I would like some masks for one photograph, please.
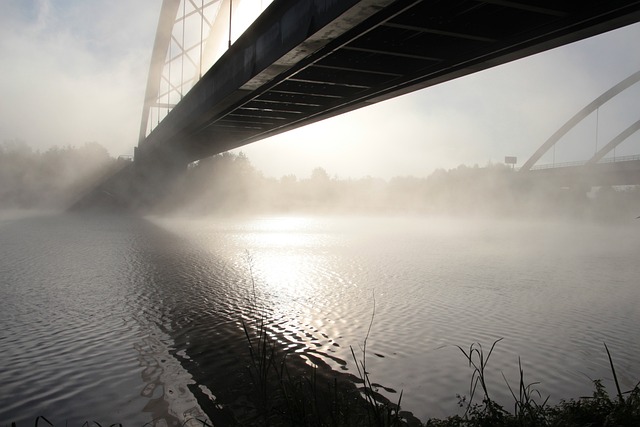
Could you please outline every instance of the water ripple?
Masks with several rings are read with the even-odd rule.
[[[503,338],[491,359],[489,380],[499,399],[510,402],[502,375],[516,382],[519,356],[530,381],[540,381],[541,393],[566,398],[590,393],[590,377],[612,382],[603,342],[611,348],[624,387],[632,386],[640,375],[636,329],[640,319],[638,279],[640,267],[634,258],[640,251],[640,230],[626,228],[497,222],[469,223],[459,220],[360,218],[266,218],[220,221],[153,220],[155,224],[132,218],[62,216],[15,221],[0,228],[0,324],[0,381],[0,421],[32,422],[39,413],[59,423],[81,424],[88,419],[141,425],[154,418],[169,425],[204,411],[221,425],[234,417],[229,408],[243,407],[248,384],[247,345],[242,326],[264,323],[268,334],[283,350],[300,356],[303,363],[328,366],[337,373],[356,375],[351,349],[360,358],[367,337],[367,368],[383,394],[393,401],[403,389],[403,406],[421,418],[448,415],[458,410],[455,394],[468,392],[470,374],[460,348],[479,341],[487,350],[496,339]]]

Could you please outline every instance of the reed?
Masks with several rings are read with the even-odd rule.
[[[365,426],[388,427],[404,425],[400,415],[401,394],[397,403],[393,404],[379,394],[367,370],[367,343],[375,317],[375,299],[370,324],[361,349],[361,357],[357,358],[355,350],[351,346],[351,352],[357,371],[357,377],[347,380],[320,378],[317,367],[313,367],[301,372],[299,368],[294,370],[290,354],[280,352],[268,332],[264,317],[255,300],[255,283],[252,277],[251,281],[254,297],[253,306],[256,311],[257,320],[252,322],[242,320],[242,326],[247,343],[250,359],[249,368],[256,398],[256,412],[263,425],[318,426]],[[250,266],[249,271],[252,276],[251,258],[247,258]],[[354,382],[360,384],[359,388],[354,386]]]
[[[264,309],[258,306],[252,258],[247,254],[251,279],[251,293],[254,313],[251,320],[241,320],[249,355],[249,369],[253,391],[248,397],[253,406],[237,425],[337,427],[357,426],[378,427],[415,426],[445,427],[579,427],[640,426],[640,381],[630,390],[622,392],[610,349],[604,344],[616,390],[615,397],[611,398],[600,380],[593,380],[594,391],[592,396],[560,401],[556,406],[549,405],[549,397],[543,398],[536,387],[539,383],[526,381],[520,357],[518,361],[519,374],[517,392],[502,375],[514,403],[512,413],[492,399],[486,377],[489,361],[501,338],[493,342],[487,353],[479,342],[471,344],[467,350],[457,345],[471,370],[468,397],[457,395],[461,407],[466,407],[462,415],[453,415],[443,419],[429,419],[424,424],[408,413],[401,412],[402,391],[395,405],[380,394],[367,369],[367,345],[375,318],[375,297],[370,323],[358,356],[354,348],[350,348],[357,375],[341,375],[328,379],[319,375],[317,366],[300,369],[300,363],[294,364],[292,356],[280,349],[274,339],[270,337]],[[214,427],[202,420],[189,418],[182,426]],[[46,417],[38,416],[35,420],[35,426],[54,426]],[[85,423],[80,427],[102,426],[99,422]],[[119,422],[108,427],[124,427]],[[10,427],[17,427],[15,422]]]
[[[630,390],[622,392],[620,386],[614,364],[608,348],[604,343],[616,389],[616,398],[611,398],[600,380],[593,380],[594,391],[592,396],[560,401],[555,407],[548,404],[549,397],[542,399],[542,395],[535,387],[537,382],[529,383],[525,381],[521,362],[519,357],[519,382],[517,395],[504,376],[505,382],[514,401],[514,412],[510,413],[490,398],[485,376],[488,360],[495,346],[500,340],[493,343],[490,351],[485,355],[480,344],[472,344],[468,352],[459,347],[472,369],[472,374],[469,393],[470,397],[464,414],[452,416],[442,419],[431,419],[426,422],[426,426],[439,427],[483,427],[487,426],[524,427],[577,427],[640,426],[640,381]],[[483,391],[482,404],[473,403],[478,383]],[[460,397],[460,402],[466,402],[466,397]]]
[[[549,397],[544,398],[536,387],[539,383],[526,381],[521,359],[518,358],[518,386],[514,389],[503,374],[506,386],[513,399],[513,413],[507,410],[492,398],[486,376],[491,356],[502,338],[494,341],[487,352],[480,343],[473,343],[467,349],[457,346],[471,369],[468,397],[458,395],[460,407],[466,407],[463,415],[455,415],[442,419],[430,419],[423,423],[401,412],[402,391],[395,405],[378,393],[367,368],[367,344],[375,318],[375,297],[371,319],[358,357],[354,348],[350,348],[356,371],[353,381],[359,386],[354,390],[347,381],[320,382],[316,367],[293,374],[287,353],[279,355],[275,344],[269,337],[264,319],[260,316],[253,329],[242,321],[251,360],[250,366],[258,400],[258,409],[263,425],[318,426],[363,426],[380,427],[403,426],[465,427],[512,426],[524,427],[587,426],[640,426],[640,382],[631,390],[622,393],[610,350],[604,344],[616,388],[616,398],[610,398],[600,379],[593,381],[595,390],[593,396],[561,401],[555,406],[549,405]],[[252,276],[253,297],[255,306],[255,283]]]
[[[366,360],[367,342],[369,338],[375,317],[375,297],[374,295],[372,314],[368,329],[362,347],[362,357],[359,361],[352,346],[350,349],[356,368],[360,380],[363,385],[362,389],[365,401],[365,412],[369,426],[383,427],[403,425],[400,415],[400,407],[403,391],[401,391],[397,404],[392,404],[385,399],[381,399],[372,382],[366,366]]]
[[[249,425],[272,426],[312,426],[316,427],[369,426],[376,427],[401,426],[459,427],[578,427],[640,426],[640,382],[627,392],[622,390],[609,348],[604,344],[615,386],[615,397],[610,396],[601,380],[593,380],[594,390],[592,396],[560,401],[557,405],[548,405],[548,397],[544,399],[535,387],[538,383],[527,383],[520,360],[517,393],[504,378],[514,402],[514,409],[511,413],[491,399],[486,379],[489,358],[500,340],[495,341],[487,353],[478,342],[473,344],[466,350],[459,347],[472,371],[468,397],[459,395],[460,406],[467,406],[463,415],[455,415],[442,419],[429,419],[424,424],[401,416],[400,408],[401,394],[397,404],[392,404],[378,395],[366,369],[366,338],[362,348],[362,358],[358,359],[352,347],[352,354],[357,367],[360,389],[351,388],[347,381],[339,381],[336,377],[331,381],[321,381],[316,368],[297,374],[291,374],[287,354],[279,355],[267,334],[264,322],[258,322],[258,329],[244,326],[252,360],[251,367],[258,400],[257,415]],[[55,426],[45,416],[37,416],[35,426]],[[201,420],[189,419],[182,426],[192,425],[213,426]],[[85,423],[79,427],[103,426],[95,421]],[[119,422],[108,427],[123,427]],[[481,403],[475,403],[481,392]],[[11,423],[10,427],[17,427],[16,423]]]

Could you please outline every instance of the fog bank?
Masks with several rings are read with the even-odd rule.
[[[11,140],[0,143],[0,209],[4,211],[11,210],[64,210],[77,198],[114,170],[118,161],[110,156],[105,148],[96,143],[86,143],[79,147],[53,147],[43,152],[35,151],[25,142],[18,140]]]
[[[161,213],[194,215],[275,214],[297,213],[358,214],[426,214],[468,216],[542,217],[547,216],[602,220],[618,220],[634,219],[640,212],[640,190],[637,186],[615,187],[590,187],[564,188],[539,177],[529,177],[501,164],[489,164],[483,167],[462,165],[450,170],[439,169],[427,177],[400,176],[385,180],[373,177],[354,179],[343,179],[332,177],[321,167],[314,168],[308,177],[285,175],[278,179],[266,177],[252,165],[248,157],[243,154],[224,153],[192,164],[185,175],[175,184],[168,197],[157,209]]]

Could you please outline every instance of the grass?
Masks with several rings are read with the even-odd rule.
[[[593,380],[594,391],[592,396],[560,401],[557,405],[549,405],[549,397],[544,398],[536,387],[539,383],[526,381],[521,361],[518,359],[519,375],[517,387],[512,387],[504,376],[505,383],[513,400],[513,411],[507,410],[492,398],[486,379],[488,363],[497,345],[502,339],[496,340],[486,352],[480,343],[474,343],[467,349],[458,346],[471,369],[471,375],[468,396],[458,396],[460,406],[465,408],[463,415],[453,415],[443,419],[430,419],[423,423],[402,414],[401,409],[402,392],[396,404],[391,403],[376,392],[366,365],[366,346],[375,314],[375,305],[371,323],[363,344],[361,359],[351,347],[351,352],[356,368],[359,386],[357,395],[350,388],[341,387],[336,378],[332,384],[319,385],[316,369],[292,377],[287,367],[286,354],[279,362],[275,362],[276,352],[261,324],[252,337],[245,325],[245,331],[253,361],[251,366],[256,387],[261,399],[261,414],[263,425],[314,426],[367,426],[380,427],[403,426],[456,427],[577,427],[640,426],[640,382],[629,391],[622,391],[609,348],[604,344],[615,386],[615,396],[611,397],[600,380]]]
[[[548,405],[549,397],[544,398],[536,388],[537,382],[526,383],[520,358],[518,387],[514,390],[504,376],[505,383],[513,399],[513,412],[509,411],[492,399],[486,379],[488,363],[501,338],[493,342],[487,352],[480,343],[472,343],[468,349],[458,347],[471,369],[471,374],[468,395],[458,395],[460,407],[465,408],[463,415],[453,415],[443,419],[429,419],[423,424],[409,413],[401,411],[402,391],[396,404],[378,393],[367,369],[367,344],[375,317],[375,297],[370,323],[359,355],[350,347],[357,375],[344,375],[329,377],[319,374],[317,366],[300,369],[300,363],[295,363],[287,352],[283,352],[269,334],[263,311],[257,304],[252,258],[247,254],[251,278],[254,321],[241,320],[249,355],[249,371],[252,384],[250,396],[246,396],[249,404],[238,425],[266,426],[325,427],[369,426],[374,427],[416,426],[445,427],[587,427],[640,426],[640,381],[630,390],[622,392],[609,348],[604,344],[615,386],[615,396],[611,397],[600,380],[593,380],[594,390],[592,396],[560,401],[556,406]],[[197,419],[188,419],[182,426],[214,427],[207,422]],[[38,416],[35,420],[35,426],[54,426],[46,417]],[[82,427],[103,427],[97,421],[83,423]],[[108,427],[123,427],[119,422]]]
[[[374,426],[381,427],[402,425],[399,413],[400,399],[396,405],[390,402],[378,393],[372,382],[366,366],[366,346],[375,315],[375,300],[374,309],[368,331],[363,344],[361,358],[357,358],[355,349],[350,348],[358,374],[357,378],[329,377],[319,375],[317,367],[309,367],[305,373],[292,374],[292,361],[289,354],[278,351],[265,326],[264,317],[258,313],[257,320],[251,323],[243,320],[242,325],[247,343],[250,359],[249,370],[253,381],[256,425],[275,426],[285,425],[296,426]]]
[[[197,426],[208,427],[214,427],[205,421],[198,419],[187,419],[180,427],[193,427]],[[37,416],[34,422],[35,427],[43,426],[44,427],[54,427],[54,424],[45,417],[43,416]],[[102,424],[96,421],[88,422],[90,421],[85,421],[80,427],[103,427]],[[107,426],[109,427],[123,427],[123,423],[114,423]],[[17,423],[11,423],[11,427],[17,427]],[[154,425],[151,423],[146,423],[143,427]],[[66,422],[64,427],[68,427]]]
[[[627,392],[621,390],[614,364],[608,348],[604,343],[616,389],[615,397],[610,396],[600,380],[594,380],[593,396],[561,401],[556,405],[549,405],[549,397],[544,398],[536,387],[538,382],[526,382],[520,358],[518,359],[519,375],[517,388],[512,387],[503,375],[506,386],[513,399],[513,411],[509,411],[492,399],[486,378],[489,360],[501,339],[494,341],[487,352],[480,343],[474,343],[467,349],[457,346],[471,369],[471,375],[468,396],[458,396],[460,406],[465,408],[463,415],[453,415],[443,419],[430,419],[423,423],[401,410],[402,391],[395,405],[378,393],[367,369],[367,344],[375,316],[375,297],[371,319],[359,356],[354,349],[350,347],[357,374],[353,381],[320,379],[316,367],[291,375],[289,355],[280,353],[268,334],[263,316],[259,316],[253,327],[242,321],[251,359],[250,367],[256,398],[257,425],[272,426],[360,426],[383,427],[406,426],[455,427],[556,427],[640,426],[640,382]],[[253,290],[254,306],[257,310],[251,257],[247,255]]]
[[[600,380],[593,380],[594,390],[592,396],[560,401],[557,405],[548,405],[549,398],[544,398],[535,387],[538,383],[526,383],[520,359],[518,387],[514,389],[505,378],[505,383],[513,399],[513,411],[509,411],[492,399],[485,378],[490,358],[501,339],[494,342],[487,353],[479,343],[474,343],[467,349],[459,348],[471,369],[468,396],[458,396],[460,406],[465,408],[463,415],[455,415],[442,419],[429,419],[424,424],[401,412],[402,393],[395,405],[378,394],[366,369],[366,344],[371,328],[371,324],[362,347],[360,359],[351,348],[356,367],[358,388],[351,381],[335,378],[329,380],[319,377],[316,367],[300,374],[291,375],[289,355],[280,353],[269,337],[263,320],[252,326],[242,322],[251,358],[250,369],[254,390],[250,400],[254,402],[253,413],[248,424],[258,426],[365,426],[382,427],[405,426],[453,427],[587,427],[640,426],[640,382],[627,392],[621,389],[612,356],[608,347],[604,344],[615,386],[615,394],[611,396]],[[201,420],[189,419],[182,426],[214,427]],[[35,419],[35,426],[54,426],[47,418],[40,416]],[[98,422],[84,423],[81,427],[103,427]],[[117,423],[108,427],[123,427]],[[10,427],[17,427],[15,422]]]
[[[397,404],[393,405],[389,402],[381,399],[381,396],[376,392],[366,368],[366,354],[367,342],[370,335],[375,315],[375,297],[374,295],[372,315],[362,349],[362,359],[358,359],[352,346],[350,347],[351,353],[357,369],[359,379],[363,385],[362,391],[364,396],[367,425],[380,427],[402,425],[402,421],[400,415],[400,408],[403,392],[401,391]]]
[[[521,364],[519,359],[519,380],[518,393],[516,394],[505,378],[505,382],[514,400],[514,411],[510,412],[491,399],[485,380],[487,363],[495,346],[501,340],[497,340],[493,344],[489,352],[485,355],[480,344],[472,344],[467,352],[459,347],[472,369],[470,396],[464,415],[455,415],[442,420],[434,419],[427,421],[426,425],[436,427],[482,427],[486,426],[543,427],[577,427],[640,426],[640,381],[630,391],[622,392],[619,383],[612,357],[606,344],[604,344],[616,388],[616,397],[611,398],[600,380],[593,380],[595,390],[592,396],[560,401],[555,407],[548,404],[549,397],[544,399],[535,387],[537,383],[526,383]],[[474,397],[479,383],[483,394],[481,403],[474,403]]]

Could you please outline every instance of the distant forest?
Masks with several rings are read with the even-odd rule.
[[[606,220],[633,219],[640,214],[640,186],[569,189],[555,187],[540,180],[528,180],[505,164],[490,164],[483,167],[462,165],[450,170],[438,169],[426,177],[400,176],[385,180],[373,177],[346,179],[331,176],[321,166],[312,170],[309,178],[299,178],[294,175],[285,175],[278,179],[266,177],[254,167],[245,154],[223,153],[192,164],[185,175],[174,187],[160,209],[165,212],[200,215],[247,213],[376,214],[421,214],[475,216],[487,215],[498,216],[564,216],[575,218]]]
[[[54,147],[42,152],[33,150],[27,143],[19,140],[11,140],[0,143],[0,209],[64,209],[78,197],[100,179],[115,170],[117,161],[111,157],[106,149],[97,143],[86,143],[79,147]]]
[[[309,179],[287,174],[278,179],[265,176],[253,166],[246,155],[226,152],[191,164],[182,178],[175,182],[164,201],[156,208],[158,213],[196,215],[297,213],[328,214],[424,214],[477,216],[481,215],[518,216],[562,216],[608,220],[633,219],[640,214],[640,186],[610,187],[572,189],[555,187],[541,180],[527,180],[504,164],[490,164],[483,167],[462,165],[450,170],[438,169],[426,177],[400,176],[387,180],[371,177],[348,179],[333,178],[321,166],[312,170]],[[98,182],[118,168],[118,163],[128,161],[111,158],[106,149],[96,143],[87,143],[79,147],[55,147],[43,152],[33,150],[23,141],[6,141],[0,145],[0,209],[63,209]]]

